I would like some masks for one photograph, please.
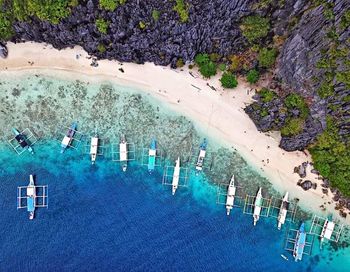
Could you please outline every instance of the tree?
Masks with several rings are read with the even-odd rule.
[[[119,6],[117,5],[122,5],[126,3],[126,0],[99,0],[100,9],[101,8],[109,11],[113,11]]]
[[[101,19],[97,19],[95,23],[96,26],[99,31],[100,32],[104,34],[107,34],[108,27],[109,25],[109,21],[107,21],[103,19],[99,18]]]
[[[220,80],[223,87],[226,88],[233,88],[237,87],[238,83],[236,77],[232,74],[228,72],[224,72]]]
[[[243,36],[245,36],[250,43],[252,43],[261,38],[266,37],[270,28],[269,20],[266,18],[256,15],[252,16],[249,16],[244,18],[241,25],[240,24],[240,28],[242,31]]]
[[[155,22],[157,22],[159,20],[160,16],[160,11],[156,10],[153,10],[152,13],[152,17]]]
[[[269,68],[274,64],[277,54],[276,50],[275,49],[271,49],[263,48],[259,51],[258,62],[259,60],[259,66],[265,68]]]
[[[209,56],[208,54],[204,54],[200,53],[202,54],[197,54],[195,58],[195,63],[199,66],[203,65],[204,64],[209,62],[210,61]]]
[[[252,84],[256,83],[259,79],[260,76],[258,71],[254,69],[252,70],[250,70],[247,74],[247,81]]]
[[[176,0],[176,4],[173,8],[173,10],[177,12],[180,18],[181,23],[184,23],[188,21],[189,17],[189,4],[187,3],[183,0]]]

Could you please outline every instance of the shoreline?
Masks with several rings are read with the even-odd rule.
[[[322,193],[321,181],[317,179],[317,175],[310,173],[310,166],[307,172],[307,179],[317,183],[317,189],[304,190],[296,184],[300,178],[298,174],[293,173],[294,167],[311,160],[311,156],[300,151],[290,152],[285,151],[278,147],[280,137],[278,132],[260,133],[243,109],[246,104],[252,102],[252,91],[248,96],[247,91],[253,88],[249,85],[240,81],[238,87],[232,90],[224,91],[220,84],[218,75],[209,80],[204,80],[195,69],[191,70],[185,67],[179,71],[149,63],[142,65],[131,63],[121,63],[117,61],[99,60],[98,67],[90,66],[91,58],[80,46],[72,49],[56,50],[50,45],[29,42],[17,44],[8,43],[9,54],[7,59],[1,60],[0,65],[0,74],[19,72],[27,73],[37,70],[42,74],[60,78],[60,77],[76,79],[83,75],[83,81],[94,82],[108,81],[120,85],[136,88],[145,95],[149,95],[173,111],[184,115],[193,121],[195,127],[216,140],[225,147],[237,150],[241,156],[271,182],[282,195],[285,191],[289,191],[291,199],[296,197],[300,200],[298,204],[304,209],[326,217],[331,212],[334,217],[350,225],[350,217],[341,218],[335,208],[335,203],[332,199],[333,195],[330,191],[328,195]],[[320,205],[326,206],[326,211],[321,210]],[[211,89],[207,84],[212,85],[216,90]],[[123,73],[118,69],[124,69]],[[194,76],[190,75],[190,71]]]

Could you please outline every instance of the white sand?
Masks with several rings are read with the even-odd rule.
[[[40,73],[45,73],[60,77],[78,77],[72,71],[85,75],[83,80],[96,81],[109,80],[121,85],[136,87],[150,94],[172,109],[192,119],[199,129],[213,137],[228,147],[234,147],[251,165],[255,165],[273,183],[275,188],[282,193],[289,190],[291,198],[299,198],[302,207],[319,215],[327,216],[330,212],[337,218],[339,213],[334,210],[335,205],[330,192],[328,196],[324,195],[317,176],[308,172],[307,179],[318,183],[317,190],[305,191],[295,184],[300,180],[298,175],[293,173],[294,167],[306,161],[311,161],[311,157],[301,152],[287,152],[278,147],[280,137],[278,133],[261,134],[243,110],[244,106],[252,101],[251,95],[247,95],[247,90],[252,89],[249,85],[240,81],[236,90],[224,91],[220,85],[219,75],[206,81],[200,77],[197,71],[185,68],[181,71],[154,65],[150,63],[142,65],[105,60],[98,61],[99,67],[90,66],[91,60],[86,58],[88,54],[80,47],[58,51],[49,45],[34,43],[16,44],[8,43],[9,55],[7,59],[0,59],[0,77],[6,76],[7,71],[14,71],[40,69]],[[216,92],[207,86],[207,82],[218,90]],[[326,206],[326,211],[321,211],[320,205]],[[350,225],[350,215],[345,221]],[[124,68],[125,74],[117,69]],[[196,78],[189,75],[190,70]],[[33,66],[28,62],[34,62]],[[81,56],[77,59],[77,54]]]

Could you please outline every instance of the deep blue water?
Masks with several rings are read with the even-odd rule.
[[[312,257],[305,256],[302,262],[295,263],[289,253],[282,249],[286,226],[281,231],[277,231],[275,219],[262,218],[254,228],[251,216],[243,214],[241,209],[235,209],[230,217],[226,216],[224,207],[216,205],[214,188],[201,178],[192,177],[189,188],[180,188],[175,196],[171,196],[171,188],[162,186],[161,181],[161,171],[149,175],[146,168],[135,163],[131,165],[126,173],[122,173],[118,164],[98,157],[97,166],[91,166],[88,157],[71,150],[60,157],[58,143],[46,146],[38,145],[35,156],[25,155],[17,156],[7,148],[1,149],[0,194],[1,215],[0,225],[0,271],[250,271],[348,271],[345,255],[349,253],[340,251],[332,255],[331,267],[327,263],[330,250],[324,249],[321,253],[316,249]],[[49,208],[37,210],[35,220],[29,221],[26,210],[16,210],[16,187],[27,185],[29,174],[35,174],[37,186],[47,184],[49,189]],[[286,261],[279,257],[282,253],[289,257],[291,261]]]

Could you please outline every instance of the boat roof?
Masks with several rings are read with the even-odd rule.
[[[27,208],[28,212],[33,212],[35,209],[34,197],[27,197]]]
[[[331,221],[328,221],[325,232],[324,236],[326,239],[330,239],[334,229],[335,225],[335,223]]]
[[[297,258],[300,259],[302,258],[302,255],[304,251],[304,248],[306,240],[306,234],[307,233],[303,232],[299,234],[299,237],[297,242],[298,244],[297,251],[296,249]]]

